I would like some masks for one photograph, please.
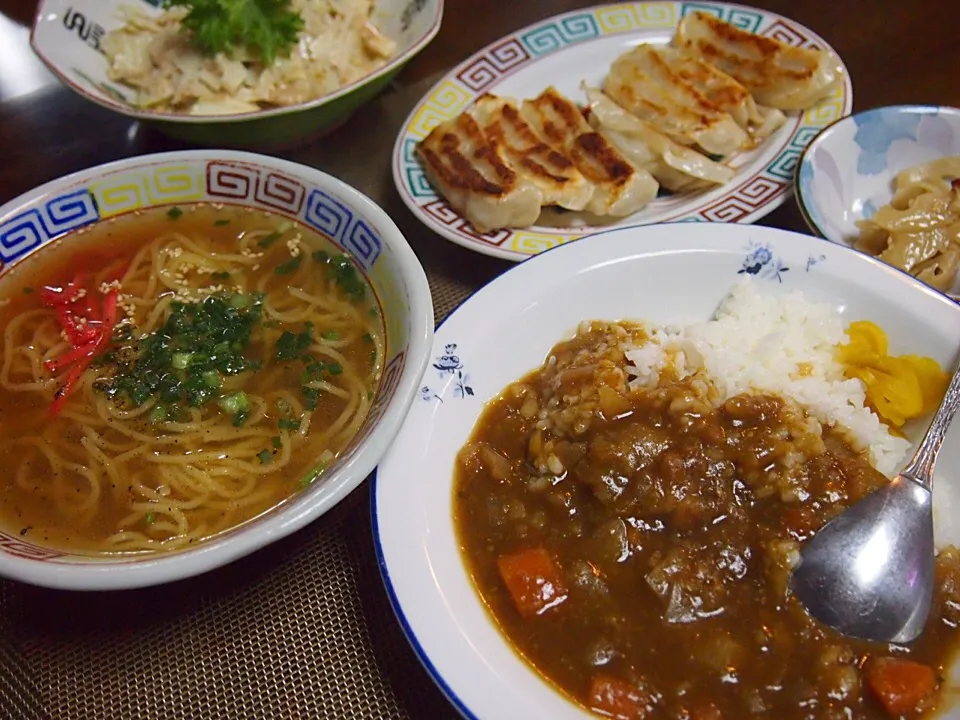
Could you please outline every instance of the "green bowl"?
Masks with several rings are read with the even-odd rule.
[[[160,0],[43,0],[39,5],[31,34],[31,46],[44,63],[72,90],[102,106],[155,127],[165,134],[198,145],[240,148],[262,148],[299,144],[322,136],[345,122],[351,114],[382,91],[409,60],[431,41],[439,30],[443,13],[443,0],[376,0],[373,18],[382,31],[397,42],[397,52],[387,64],[357,81],[321,98],[297,105],[235,115],[197,116],[147,110],[135,106],[131,101],[134,91],[109,79],[107,61],[100,49],[100,41],[107,32],[121,26],[118,11],[121,6],[135,4],[148,14],[160,14]]]

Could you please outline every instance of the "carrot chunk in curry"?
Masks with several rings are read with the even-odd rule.
[[[567,599],[567,593],[559,569],[547,551],[542,548],[535,548],[500,557],[498,563],[500,574],[520,614],[525,617],[533,617],[559,605]]]
[[[594,677],[590,687],[589,696],[589,702],[592,709],[605,716],[618,720],[644,720],[653,709],[653,698],[643,689],[631,683],[611,676],[601,674]]]
[[[866,675],[869,687],[891,715],[896,716],[915,713],[920,710],[937,688],[937,679],[933,669],[924,664],[901,658],[889,657],[877,657],[870,660],[866,667]]]

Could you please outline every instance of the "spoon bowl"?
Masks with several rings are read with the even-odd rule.
[[[878,641],[908,642],[918,637],[924,628],[931,604],[934,562],[933,527],[930,491],[911,480],[900,475],[880,490],[873,493],[825,525],[802,549],[800,566],[793,573],[793,592],[815,618],[849,636]]]
[[[933,587],[935,554],[932,499],[933,470],[946,433],[960,405],[960,372],[955,372],[939,408],[913,459],[905,469],[887,485],[864,498],[824,525],[801,549],[800,563],[794,570],[791,581],[793,593],[814,617],[846,635],[874,641],[904,643],[914,640],[922,633],[931,607]]]

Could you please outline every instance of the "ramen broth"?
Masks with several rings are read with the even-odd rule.
[[[23,261],[0,278],[0,357],[0,468],[0,529],[37,544],[82,553],[154,551],[186,547],[255,517],[299,492],[349,445],[362,424],[379,382],[384,354],[383,320],[375,297],[361,271],[327,239],[280,216],[230,206],[195,204],[122,216],[59,240]]]

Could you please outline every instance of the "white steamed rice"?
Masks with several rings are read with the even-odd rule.
[[[801,292],[778,295],[762,291],[759,282],[747,278],[736,283],[712,320],[654,329],[647,343],[626,353],[632,385],[656,386],[664,369],[670,367],[682,377],[703,369],[716,387],[720,402],[742,393],[754,391],[774,394],[793,400],[824,425],[840,425],[855,448],[867,450],[872,465],[883,474],[892,477],[905,458],[911,443],[893,434],[865,404],[865,392],[860,380],[844,378],[842,365],[835,360],[835,346],[848,341],[841,318],[830,305],[808,301]]]

